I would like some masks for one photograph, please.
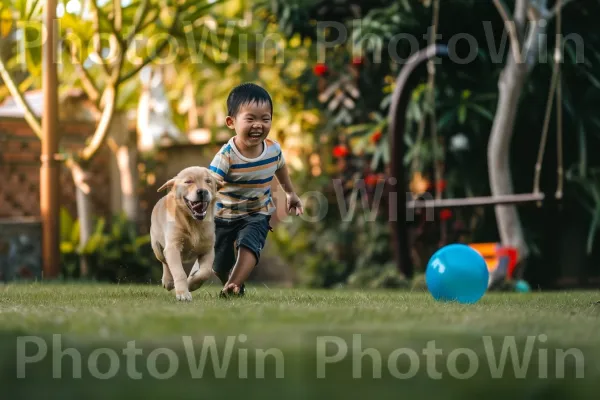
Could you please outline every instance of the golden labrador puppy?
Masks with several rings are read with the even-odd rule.
[[[152,212],[150,233],[152,247],[157,258],[163,265],[162,286],[168,290],[175,289],[176,299],[183,301],[191,301],[192,297],[190,292],[199,288],[211,277],[214,258],[215,231],[214,218],[214,207],[216,199],[216,192],[222,183],[206,167],[188,167],[161,186],[158,190],[170,189],[169,193],[158,201]]]

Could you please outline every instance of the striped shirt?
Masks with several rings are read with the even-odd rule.
[[[242,217],[251,213],[258,213],[270,215],[276,210],[271,194],[271,185],[275,172],[285,165],[285,160],[279,143],[270,139],[265,139],[263,153],[256,158],[250,159],[242,155],[231,138],[220,150],[215,156],[210,165],[210,170],[222,177],[225,183],[224,187],[219,191],[216,206],[216,217],[231,219]]]

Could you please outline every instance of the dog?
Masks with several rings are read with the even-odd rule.
[[[163,264],[162,286],[169,291],[175,289],[176,299],[180,301],[192,301],[191,292],[201,287],[211,277],[215,254],[214,250],[215,238],[214,210],[217,190],[224,184],[209,169],[202,167],[189,167],[180,172],[161,186],[158,192],[169,188],[169,193],[158,201],[152,211],[150,232],[152,248],[156,257]]]

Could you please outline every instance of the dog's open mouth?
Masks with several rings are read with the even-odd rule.
[[[207,214],[209,203],[208,201],[191,201],[185,198],[184,199],[186,204],[190,210],[194,219],[201,220],[205,218]]]

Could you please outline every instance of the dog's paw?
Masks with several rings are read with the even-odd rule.
[[[192,300],[192,296],[190,292],[187,290],[183,291],[177,291],[176,293],[176,297],[178,301],[190,301]]]
[[[172,280],[167,280],[163,279],[162,282],[162,287],[169,291],[173,289],[174,289],[174,281]]]

